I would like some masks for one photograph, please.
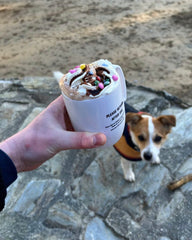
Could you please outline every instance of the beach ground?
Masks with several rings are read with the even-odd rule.
[[[71,68],[82,63],[88,63],[103,58],[110,60],[113,63],[121,66],[128,81],[137,85],[141,85],[158,90],[165,90],[192,105],[192,100],[191,96],[192,88],[192,4],[191,0],[181,0],[173,1],[169,0],[157,2],[144,0],[134,1],[127,1],[121,0],[117,1],[81,0],[77,1],[73,0],[68,1],[64,0],[37,0],[33,1],[19,0],[8,0],[4,1],[0,0],[0,31],[1,35],[0,42],[0,78],[18,78],[22,79],[25,76],[51,76],[53,70],[59,70],[65,73]]]

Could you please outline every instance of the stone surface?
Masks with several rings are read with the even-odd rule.
[[[140,230],[140,225],[136,222],[135,222],[127,212],[113,207],[107,218],[106,219],[107,224],[117,233],[121,236],[125,237],[127,239],[131,238],[133,234],[133,232],[136,232]]]
[[[173,129],[172,133],[172,137],[166,144],[169,148],[174,146],[177,145],[177,140],[180,145],[184,144],[182,143],[184,142],[191,141],[191,137],[192,129],[191,119],[192,118],[188,117],[192,115],[192,108],[189,108],[182,112],[177,115],[177,128]]]
[[[76,213],[72,208],[68,206],[64,203],[61,203],[53,205],[50,209],[49,209],[47,218],[44,223],[47,227],[54,228],[62,228],[77,229],[81,227],[81,220],[82,222],[81,216]]]
[[[57,195],[58,187],[61,185],[60,180],[54,180],[56,179],[50,180],[46,180],[32,181],[28,183],[23,191],[23,192],[15,204],[12,210],[14,212],[19,212],[24,216],[33,216],[40,213],[41,209],[38,208],[44,206],[44,207],[48,206],[51,201],[56,193]]]
[[[153,165],[143,162],[134,165],[136,180],[133,184],[124,180],[118,154],[113,147],[100,149],[82,150],[69,150],[60,153],[45,163],[38,170],[19,174],[18,179],[9,187],[5,208],[0,214],[0,239],[7,240],[89,240],[171,240],[190,240],[192,235],[192,182],[187,183],[174,192],[168,191],[167,184],[175,178],[192,173],[192,126],[191,122],[192,116],[192,108],[187,108],[181,101],[170,94],[132,85],[127,83],[127,102],[134,107],[143,111],[148,111],[155,115],[164,114],[175,114],[177,118],[177,125],[169,136],[167,141],[161,150],[161,165]],[[54,79],[43,77],[39,78],[32,77],[21,80],[0,80],[0,115],[1,119],[0,126],[1,140],[13,134],[24,127],[54,99],[59,96],[60,92]]]
[[[93,219],[87,226],[84,239],[87,240],[120,240],[120,238],[114,235],[111,230],[107,228],[102,220],[97,217]]]

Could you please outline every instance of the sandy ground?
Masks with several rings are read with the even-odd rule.
[[[36,76],[52,76],[52,70],[58,70],[65,72],[74,66],[83,63],[87,63],[101,58],[105,58],[122,67],[127,80],[135,84],[151,87],[158,90],[165,90],[179,97],[184,101],[192,105],[192,0],[165,0],[161,1],[151,0],[108,0],[104,1],[94,0],[36,0],[32,1],[22,0],[0,0],[0,79],[7,78],[20,78],[31,75]]]

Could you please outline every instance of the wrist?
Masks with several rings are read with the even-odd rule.
[[[0,143],[0,149],[6,153],[9,156],[16,168],[17,172],[21,172],[23,168],[21,159],[21,155],[23,146],[23,143],[21,143],[19,134],[16,134],[11,137]]]

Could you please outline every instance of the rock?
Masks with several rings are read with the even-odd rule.
[[[146,200],[146,196],[144,192],[142,191],[138,191],[140,192],[135,192],[131,194],[130,193],[128,197],[122,197],[115,205],[115,207],[126,212],[130,215],[132,219],[136,221],[140,221],[145,212],[146,205],[145,198]]]
[[[22,215],[27,216],[33,216],[36,214],[40,214],[41,212],[41,208],[44,207],[48,206],[48,205],[52,199],[53,199],[54,195],[58,193],[58,190],[57,190],[61,183],[59,180],[40,180],[36,181],[32,180],[34,181],[29,182],[23,191],[23,192],[18,200],[12,210],[14,212],[20,212]]]
[[[131,238],[134,233],[135,232],[139,230],[140,230],[140,228],[139,224],[132,220],[131,216],[126,212],[116,208],[113,208],[109,214],[106,219],[106,223],[117,233],[121,236],[125,237],[127,239]]]
[[[9,80],[0,80],[0,91],[3,91],[4,89],[4,91],[9,88],[10,88],[10,87],[13,83],[13,81]]]
[[[58,203],[54,205],[49,209],[47,218],[44,222],[45,226],[49,227],[50,228],[68,228],[73,230],[73,231],[78,229],[79,230],[80,230],[82,221],[81,216],[77,214],[74,210],[70,209],[72,208],[63,203]]]
[[[121,238],[115,236],[112,231],[108,228],[107,227],[101,219],[97,217],[95,217],[87,226],[85,233],[85,235],[84,240],[117,240],[121,240]]]
[[[140,194],[144,195],[145,202],[149,207],[153,202],[157,194],[159,189],[163,183],[168,177],[168,173],[167,169],[161,166],[152,166],[145,164],[141,164],[142,168],[136,169],[136,182],[132,185],[123,179],[123,174],[120,175],[115,169],[120,165],[120,160],[119,155],[115,154],[114,149],[111,149],[110,153],[114,152],[113,157],[107,157],[107,153],[105,154],[106,158],[101,159],[97,160],[97,157],[95,160],[89,167],[78,183],[76,191],[79,193],[76,197],[84,201],[87,206],[98,214],[104,216],[105,214],[115,202],[117,202],[116,196],[119,196],[119,198],[129,195],[131,199],[133,193],[133,196],[136,192],[140,192]],[[134,210],[138,212],[140,210]],[[146,179],[146,175],[148,176]]]
[[[25,77],[22,81],[22,85],[32,99],[39,103],[46,103],[51,100],[52,102],[60,93],[60,91],[59,86],[54,78],[50,77]]]
[[[96,150],[98,154],[97,154],[95,159],[86,170],[81,178],[76,183],[74,187],[73,193],[77,199],[81,199],[89,208],[91,210],[102,216],[109,210],[110,206],[115,202],[116,196],[124,194],[125,188],[119,188],[119,185],[126,186],[126,183],[116,170],[120,162],[118,155],[112,147],[110,150],[104,148],[101,154],[99,150]]]
[[[192,141],[188,142],[187,140],[184,144],[179,144],[179,142],[175,143],[175,146],[168,148],[166,145],[165,148],[161,149],[161,153],[160,156],[162,160],[163,165],[170,170],[173,175],[177,173],[178,170],[186,160],[187,162],[189,158],[191,158],[192,151],[191,144],[192,146]],[[170,138],[169,139],[172,143],[172,136],[174,136],[174,134],[171,134]]]
[[[5,138],[9,136],[9,132],[14,131],[17,127],[17,129],[19,128],[22,121],[24,121],[25,117],[28,113],[28,111],[29,105],[27,104],[17,103],[5,102],[1,105],[0,114],[0,119],[1,117],[0,126],[0,135],[4,137]]]
[[[162,206],[157,216],[157,221],[163,222],[166,221],[170,221],[170,217],[172,217],[174,212],[176,212],[176,208],[178,208],[179,204],[183,202],[181,201],[184,201],[184,197],[180,192],[176,192],[174,197],[166,206]]]
[[[163,237],[161,237],[157,240],[172,240],[170,238],[162,236]]]
[[[181,146],[184,142],[188,142],[192,141],[192,134],[188,134],[191,133],[192,133],[192,126],[191,122],[192,112],[192,108],[189,108],[176,115],[177,117],[177,122],[176,127],[172,129],[172,133],[171,136],[172,136],[165,144],[166,147],[168,148],[173,147],[176,145],[177,145]]]
[[[181,166],[178,170],[177,176],[175,177],[182,177],[188,174],[191,174],[192,172],[192,158],[189,158],[189,159],[185,161],[183,165],[181,165]],[[189,182],[182,186],[181,190],[183,191],[181,192],[191,192],[192,190],[192,181]]]
[[[27,76],[22,79],[22,85],[26,90],[30,91],[34,91],[36,90],[40,92],[46,91],[48,92],[52,90],[53,91],[57,89],[59,89],[59,87],[56,81],[53,77],[41,77]]]
[[[192,182],[186,184],[176,191],[172,192],[167,189],[167,184],[174,179],[192,172],[191,164],[192,158],[192,139],[191,130],[192,108],[185,109],[179,100],[170,94],[132,85],[127,85],[128,98],[126,102],[139,110],[149,111],[154,114],[175,114],[177,118],[177,125],[169,136],[160,153],[161,165],[151,165],[145,162],[138,162],[134,167],[136,178],[135,183],[130,183],[124,180],[119,155],[113,147],[84,150],[69,150],[61,152],[45,163],[37,170],[18,174],[18,178],[8,189],[5,209],[1,212],[0,225],[0,235],[6,239],[25,240],[46,240],[67,240],[71,239],[78,240],[106,239],[115,240],[136,240],[140,239],[151,240],[171,240],[178,239],[187,240],[191,238],[192,211],[191,206],[192,200]],[[54,99],[61,93],[58,87],[54,88],[56,80],[49,78],[38,78],[33,77],[22,80],[6,80],[0,81],[0,115],[1,119],[0,126],[1,137],[6,138],[24,127]]]
[[[157,97],[155,93],[154,95],[154,92],[142,89],[141,89],[138,87],[131,87],[133,86],[128,84],[127,93],[127,100],[128,104],[129,104],[134,107],[138,110],[141,110],[146,108],[149,102],[153,99]],[[143,93],[145,92],[146,94]]]

